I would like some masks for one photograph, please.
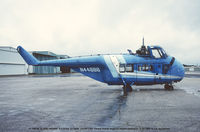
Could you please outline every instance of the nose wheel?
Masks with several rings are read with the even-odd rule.
[[[165,84],[164,86],[165,90],[174,90],[174,88],[172,84]]]
[[[132,87],[128,84],[126,85],[124,85],[123,88],[123,92],[124,96],[128,96],[127,95],[128,92],[132,92]]]

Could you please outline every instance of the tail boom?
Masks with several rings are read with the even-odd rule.
[[[19,47],[18,45],[17,50],[19,53],[21,55],[28,65],[43,66],[68,66],[74,68],[80,67],[84,67],[99,66],[99,67],[103,66],[101,62],[102,62],[102,57],[98,56],[92,56],[82,57],[78,57],[66,59],[49,60],[43,61],[38,61],[34,56],[29,53],[23,48],[20,45]]]

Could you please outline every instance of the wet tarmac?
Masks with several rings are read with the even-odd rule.
[[[0,131],[11,131],[16,132],[29,131],[33,132],[44,131],[49,131],[53,132],[62,131],[114,131],[121,132],[129,131],[155,132],[153,131],[172,132],[195,132],[200,131],[200,75],[185,74],[186,76],[182,82],[175,84],[175,91],[165,91],[162,85],[146,86],[140,86],[134,87],[134,90],[125,97],[123,95],[121,86],[109,86],[106,84],[101,83],[76,73],[74,74],[50,75],[15,76],[5,77],[0,77]]]

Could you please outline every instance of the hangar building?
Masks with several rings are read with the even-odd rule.
[[[184,65],[185,72],[189,72],[187,71],[192,72],[200,72],[200,66],[196,65]]]
[[[5,46],[0,46],[0,75],[21,75],[28,74],[27,67],[28,69],[28,66],[21,56],[18,53],[16,49],[11,47]]]
[[[29,66],[28,69],[29,74],[47,74],[56,73],[60,73],[60,69],[59,67],[47,66]],[[56,54],[53,53],[48,51],[35,51],[31,52],[33,56],[37,58],[37,59],[41,61],[44,60],[51,60],[58,59]]]
[[[29,74],[47,74],[62,73],[66,73],[70,72],[70,68],[68,67],[63,67],[47,66],[29,66],[28,69]],[[64,59],[69,58],[69,56],[65,55],[57,55],[49,51],[34,51],[29,53],[31,53],[31,54],[39,60],[41,61],[46,60]]]
[[[48,66],[35,66],[27,65],[26,63],[20,55],[15,48],[10,47],[6,46],[0,46],[0,75],[17,75],[36,74],[48,74],[63,73],[67,73],[71,72],[70,68],[65,66],[60,67]],[[66,55],[57,55],[51,52],[47,51],[32,51],[34,52],[29,52],[39,60],[46,60],[61,59],[65,59],[70,57]]]

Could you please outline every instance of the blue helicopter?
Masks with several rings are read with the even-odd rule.
[[[67,66],[78,72],[82,73],[82,74],[101,82],[106,83],[109,85],[123,85],[123,91],[125,96],[128,92],[132,91],[132,85],[145,85],[164,84],[164,88],[167,90],[172,90],[174,89],[172,84],[178,82],[182,80],[184,76],[184,66],[173,57],[168,55],[164,50],[164,49],[159,46],[145,46],[143,37],[143,43],[140,49],[138,49],[134,54],[130,49],[128,54],[124,54],[100,55],[88,56],[76,57],[65,59],[56,60],[38,61],[35,57],[28,53],[25,49],[20,46],[17,47],[17,50],[26,62],[28,65],[41,66]]]

